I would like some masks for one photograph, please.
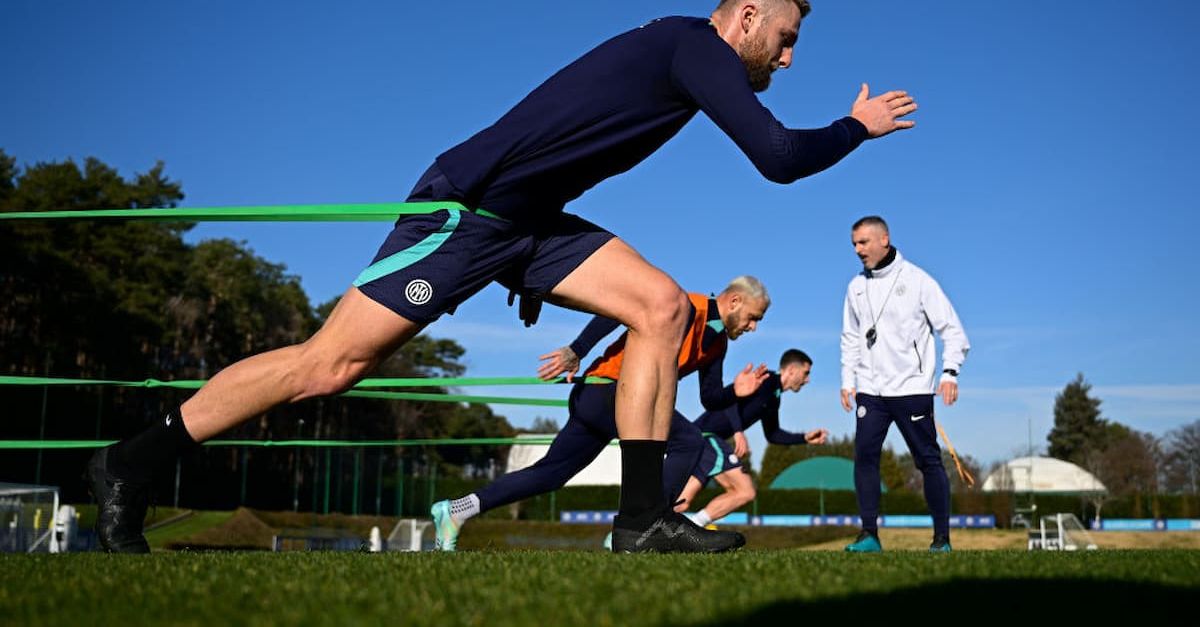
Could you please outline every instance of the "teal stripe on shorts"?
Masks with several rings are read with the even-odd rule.
[[[710,445],[714,448],[716,455],[716,460],[713,467],[709,473],[709,477],[717,476],[723,472],[725,463],[725,455],[716,437],[709,437],[708,440]]]
[[[461,210],[453,208],[446,209],[450,215],[445,223],[435,232],[429,235],[419,242],[403,250],[388,256],[367,267],[354,281],[353,285],[357,287],[401,270],[423,259],[434,252],[445,243],[457,228],[461,218]]]

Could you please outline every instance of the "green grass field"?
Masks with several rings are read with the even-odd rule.
[[[1083,553],[961,552],[945,555],[903,551],[872,555],[773,549],[712,556],[621,556],[597,552],[489,551],[435,554],[165,552],[144,556],[111,556],[95,553],[60,555],[0,555],[0,625],[113,625],[170,624],[214,626],[228,624],[283,625],[303,624],[456,625],[711,625],[773,623],[797,624],[819,618],[889,620],[905,624],[920,620],[948,624],[982,620],[1034,625],[1051,619],[1109,619],[1130,614],[1145,618],[1193,615],[1200,592],[1200,551],[1099,551]]]

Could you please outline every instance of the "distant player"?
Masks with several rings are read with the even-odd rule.
[[[682,502],[676,503],[676,512],[687,511],[698,492],[713,478],[725,491],[712,500],[691,519],[701,526],[706,526],[752,501],[757,493],[752,478],[742,467],[741,458],[750,452],[744,431],[760,421],[768,443],[781,445],[825,444],[829,432],[823,428],[801,433],[789,432],[779,427],[779,412],[782,391],[799,392],[809,381],[812,365],[812,359],[801,350],[789,349],[782,355],[778,372],[769,372],[763,384],[750,397],[739,399],[735,405],[725,409],[705,412],[694,423],[704,434],[705,443],[700,459],[680,496]],[[731,437],[735,443],[732,449],[727,442]]]

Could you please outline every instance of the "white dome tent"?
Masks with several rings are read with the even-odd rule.
[[[619,446],[606,446],[596,459],[568,481],[565,486],[601,486],[620,485],[621,475],[621,460]],[[511,473],[529,467],[544,457],[549,449],[549,444],[515,444],[510,448],[505,473]],[[531,439],[540,440],[552,437],[556,434],[518,434],[517,439]]]
[[[997,492],[1002,491],[1024,493],[1051,494],[1071,494],[1106,493],[1107,489],[1094,475],[1072,463],[1049,457],[1021,457],[1010,460],[990,474],[983,483],[982,490],[986,492]]]
[[[1096,508],[1097,519],[1108,490],[1094,475],[1072,463],[1049,457],[1020,457],[1007,462],[988,475],[982,486],[984,492],[1012,492],[1030,495],[1041,494],[1074,494],[1091,501]],[[1028,528],[1028,549],[1061,550],[1096,549],[1097,545],[1077,517],[1069,513],[1058,513],[1043,515],[1035,528],[1033,519],[1038,507],[1031,501],[1026,509],[1016,508],[1012,523],[1014,527],[1021,525]]]

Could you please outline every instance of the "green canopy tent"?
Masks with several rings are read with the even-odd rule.
[[[820,515],[825,516],[824,499],[824,490],[854,490],[854,464],[852,460],[840,457],[820,456],[798,462],[790,466],[776,477],[769,487],[771,489],[820,489]],[[881,482],[881,490],[886,493],[887,489]]]

